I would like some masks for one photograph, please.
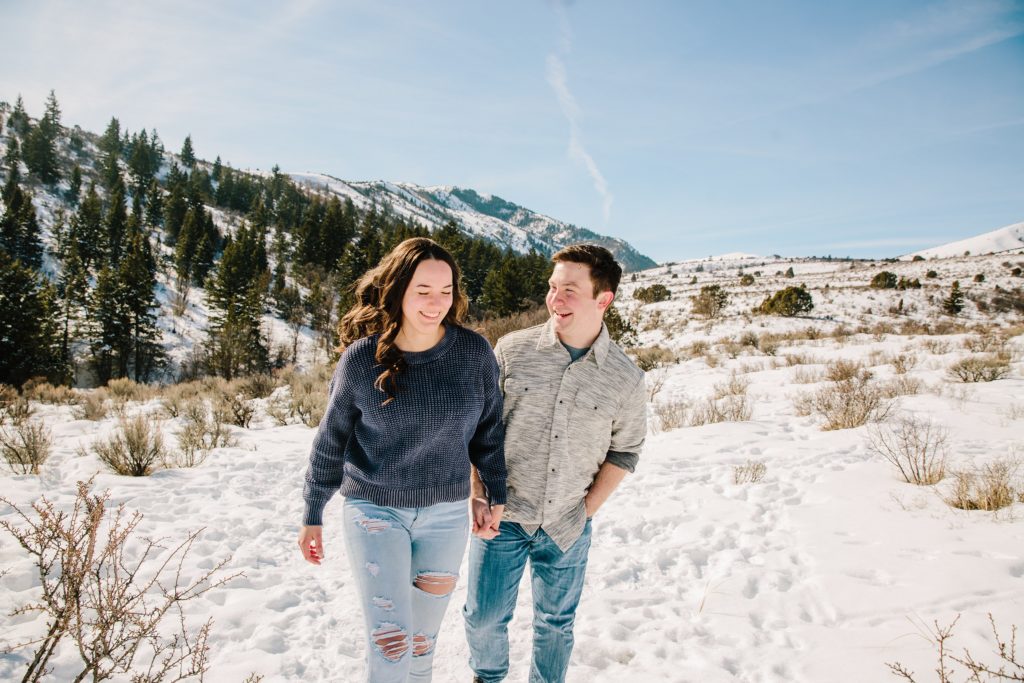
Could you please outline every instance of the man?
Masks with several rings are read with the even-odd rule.
[[[622,270],[608,250],[594,245],[573,245],[556,253],[546,301],[551,317],[545,324],[505,335],[495,347],[504,399],[505,443],[508,494],[506,507],[489,507],[480,479],[473,477],[474,532],[469,555],[469,588],[464,614],[475,682],[494,683],[507,676],[509,664],[507,626],[513,615],[519,583],[527,561],[531,564],[535,624],[530,683],[557,683],[564,680],[572,649],[575,612],[581,596],[591,536],[591,519],[626,475],[634,470],[646,431],[646,396],[643,373],[610,338],[602,319],[617,290]]]

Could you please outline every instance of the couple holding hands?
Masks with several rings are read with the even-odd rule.
[[[604,247],[576,244],[555,253],[546,302],[551,317],[545,324],[508,334],[492,350],[484,337],[461,326],[468,305],[459,285],[459,268],[449,253],[429,238],[413,238],[400,243],[357,283],[355,304],[340,322],[343,351],[330,384],[328,407],[314,440],[304,484],[305,514],[298,542],[305,560],[317,565],[323,560],[322,513],[327,500],[339,489],[344,498],[344,538],[361,598],[367,633],[367,681],[430,681],[436,637],[457,579],[470,528],[468,595],[463,612],[474,680],[491,683],[505,679],[509,666],[508,628],[526,563],[531,564],[534,627],[530,683],[563,682],[573,645],[574,616],[582,592],[591,536],[591,519],[637,461],[647,428],[643,374],[610,338],[602,319],[617,290],[622,269]]]

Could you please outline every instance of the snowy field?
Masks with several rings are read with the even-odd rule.
[[[960,510],[947,505],[957,471],[1024,457],[1024,331],[1019,314],[981,310],[997,284],[1008,290],[1024,282],[1008,273],[1024,256],[1015,254],[900,263],[770,260],[749,256],[660,267],[625,283],[619,297],[623,316],[637,325],[640,346],[661,345],[671,358],[649,372],[651,433],[638,467],[598,514],[569,680],[574,682],[675,681],[858,682],[896,680],[885,664],[900,661],[922,681],[937,680],[931,630],[960,616],[949,647],[995,664],[989,612],[1007,638],[1012,625],[1024,626],[1024,502],[993,512]],[[86,448],[118,429],[114,415],[98,421],[75,419],[70,406],[34,405],[54,436],[53,454],[38,476],[0,473],[1,494],[24,510],[44,495],[60,507],[71,506],[77,481],[96,475],[95,488],[111,490],[112,501],[143,513],[138,535],[164,539],[170,548],[194,530],[203,530],[183,565],[183,578],[194,578],[226,559],[225,573],[245,573],[185,605],[190,625],[212,618],[209,681],[242,681],[255,671],[266,681],[359,681],[363,674],[362,619],[340,535],[341,499],[330,502],[325,515],[326,564],[318,569],[303,562],[295,543],[302,508],[301,483],[314,430],[302,424],[279,425],[266,414],[267,399],[259,399],[250,429],[231,428],[237,444],[215,449],[199,467],[164,469],[140,479],[113,475]],[[878,387],[888,387],[886,426],[911,415],[948,431],[948,475],[935,486],[912,486],[868,446],[872,425],[825,431],[821,415],[799,410],[800,398],[828,387],[829,364],[840,359],[862,364]],[[14,609],[38,599],[39,579],[29,558],[5,533],[0,536],[0,639],[6,646],[42,634],[46,620],[34,614],[11,616]],[[435,681],[470,681],[460,612],[466,587],[461,580],[443,625],[435,660]],[[816,304],[807,317],[792,319],[746,314],[767,292],[805,282]],[[993,382],[962,383],[949,376],[949,366],[981,349],[999,349],[1010,366],[1008,376]],[[513,668],[509,681],[526,681],[531,637],[529,583],[524,581],[511,631]],[[689,297],[709,283],[721,283],[733,297],[721,320],[711,322],[691,316]],[[716,394],[746,406],[748,419],[691,426],[694,410]],[[183,418],[169,418],[154,399],[124,408],[159,424],[172,451]],[[73,644],[64,641],[53,660],[53,681],[72,680],[81,668]],[[865,285],[882,269],[922,281],[921,290],[872,290]],[[963,315],[953,319],[938,311],[954,277],[969,295]],[[20,680],[32,647],[0,655],[0,680]],[[631,296],[635,288],[656,283],[669,287],[671,300],[642,306]],[[736,467],[752,461],[765,466],[761,481],[735,484]],[[753,285],[739,286],[738,269],[761,272]],[[676,405],[683,424],[671,429],[664,408]],[[12,508],[2,504],[0,519],[14,520]],[[793,266],[794,278],[774,274]]]

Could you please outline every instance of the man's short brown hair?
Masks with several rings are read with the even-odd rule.
[[[622,273],[622,268],[616,261],[612,253],[606,248],[591,244],[575,244],[566,247],[555,253],[551,259],[553,263],[564,262],[579,263],[590,267],[590,277],[593,287],[595,297],[603,291],[610,291],[615,295]]]

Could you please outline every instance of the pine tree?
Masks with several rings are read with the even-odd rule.
[[[3,213],[0,217],[0,249],[12,259],[20,260],[23,265],[31,269],[38,269],[41,264],[43,250],[40,235],[40,228],[31,195],[16,185],[5,187],[4,193],[6,205]]]
[[[163,224],[164,216],[164,198],[163,193],[156,179],[152,179],[146,193],[147,197],[146,210],[146,222],[153,227],[158,227]]]
[[[286,286],[282,290],[276,300],[276,305],[280,316],[288,325],[292,333],[292,347],[291,364],[297,363],[297,350],[299,334],[306,321],[307,315],[300,291],[296,287]]]
[[[91,296],[89,316],[95,328],[90,344],[94,370],[101,384],[106,384],[110,379],[127,376],[131,345],[131,323],[120,281],[117,272],[105,264],[97,276],[96,284]]]
[[[6,252],[0,251],[0,311],[4,311],[0,318],[0,383],[19,386],[32,377],[43,376],[56,381],[62,374],[56,349],[56,336],[53,291],[36,272],[10,257]]]
[[[70,222],[69,241],[73,242],[86,271],[92,273],[99,269],[107,254],[106,249],[108,242],[103,216],[102,203],[94,185],[91,184]]]
[[[172,169],[168,179],[168,192],[164,204],[164,224],[168,237],[168,242],[173,245],[178,241],[179,235],[182,230],[189,208],[185,200],[183,182],[177,179],[174,172],[178,167],[172,164]]]
[[[223,166],[219,154],[216,158],[212,168],[211,174],[212,180],[219,184],[222,180]]]
[[[71,351],[71,344],[83,332],[87,317],[89,301],[89,282],[88,273],[79,255],[75,244],[71,243],[62,256],[62,268],[57,285],[57,297],[59,312],[58,320],[60,339],[58,356],[63,367],[70,368],[72,364]]]
[[[21,183],[21,173],[20,166],[21,160],[20,147],[16,138],[12,137],[9,140],[7,149],[4,156],[3,165],[6,170],[7,176],[1,198],[4,202],[8,204],[12,189]]]
[[[20,94],[16,97],[16,102],[8,121],[8,128],[23,141],[25,137],[29,132],[30,124],[29,118],[25,109],[23,100]]]
[[[964,295],[960,288],[959,281],[955,279],[952,283],[949,296],[943,300],[943,309],[945,313],[955,316],[962,312],[964,305]]]
[[[137,216],[133,214],[128,227],[127,249],[118,271],[119,288],[129,325],[129,362],[132,377],[137,381],[146,381],[162,360],[163,351],[159,343],[160,335],[155,311],[159,309],[155,295],[156,277],[156,265],[149,242],[142,230]]]
[[[111,268],[117,268],[123,252],[128,217],[125,205],[125,193],[123,184],[119,181],[112,190],[104,222],[106,230],[107,246],[106,250]]]
[[[189,134],[185,139],[179,156],[181,161],[184,166],[190,169],[194,168],[196,163],[196,159],[191,138]]]
[[[206,283],[208,300],[212,309],[208,348],[208,364],[212,371],[229,379],[244,374],[265,371],[270,360],[261,329],[261,319],[269,276],[266,270],[260,270],[260,246],[254,230],[244,225],[238,230],[234,240],[227,243],[216,269]]]
[[[332,197],[328,204],[323,220],[321,235],[321,243],[319,263],[325,269],[329,270],[334,268],[344,252],[346,245],[351,241],[355,234],[355,216],[347,210],[351,203],[351,199],[346,200],[347,207],[341,203],[337,197]]]
[[[26,138],[24,153],[26,163],[31,171],[44,183],[48,185],[55,185],[60,179],[59,159],[57,153],[57,142],[60,132],[60,110],[54,93],[51,89],[47,102],[46,110],[36,126],[31,129]]]
[[[69,187],[66,192],[65,197],[69,204],[76,206],[80,200],[82,181],[82,174],[81,167],[76,163],[72,170],[69,180]]]

